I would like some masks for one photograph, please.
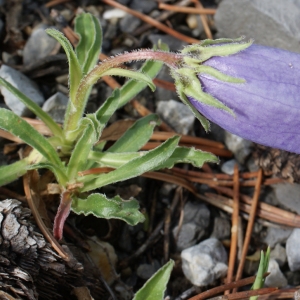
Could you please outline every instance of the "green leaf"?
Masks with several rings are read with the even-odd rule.
[[[40,163],[33,164],[28,166],[27,168],[28,170],[43,169],[47,169],[51,171],[55,176],[57,180],[57,181],[60,185],[61,186],[65,188],[68,181],[68,178],[65,171],[65,168],[59,168],[49,162],[38,162]]]
[[[89,153],[97,139],[97,136],[94,125],[90,119],[85,118],[80,126],[85,127],[81,136],[78,140],[71,155],[68,165],[67,170],[67,174],[69,182],[76,178],[78,172],[84,170],[87,164],[87,160]]]
[[[270,248],[269,246],[265,254],[263,253],[265,252],[261,251],[261,257],[259,266],[255,281],[251,289],[254,290],[256,290],[262,288],[264,285],[265,279],[263,275],[268,271],[268,267],[270,258]],[[248,299],[250,300],[255,300],[259,297],[257,296],[253,296]]]
[[[69,84],[71,104],[73,104],[80,81],[81,80],[83,76],[81,68],[79,62],[75,53],[72,46],[67,38],[59,31],[52,28],[50,28],[46,30],[47,33],[54,38],[60,43],[64,50],[67,56],[69,65]],[[72,109],[70,110],[77,109],[73,107],[68,109]]]
[[[75,31],[80,37],[79,43],[75,48],[79,63],[81,66],[83,73],[86,74],[93,68],[99,59],[99,55],[101,51],[102,41],[102,31],[100,23],[98,19],[94,16],[88,13],[83,13],[75,18]]]
[[[133,226],[140,222],[143,222],[145,218],[139,210],[139,206],[138,201],[134,199],[128,200],[124,200],[117,196],[113,198],[109,199],[105,195],[97,193],[89,195],[86,200],[75,197],[72,202],[72,206],[71,207],[72,211],[78,214],[83,214],[86,216],[91,214],[97,217],[102,218],[109,219],[113,218],[122,220]]]
[[[133,152],[137,151],[147,143],[152,135],[154,130],[155,126],[160,124],[160,120],[158,115],[154,114],[150,114],[136,121],[106,152]]]
[[[190,102],[187,98],[183,91],[184,89],[185,88],[181,87],[182,85],[180,81],[176,81],[176,85],[178,90],[178,94],[183,103],[187,105],[195,116],[198,119],[205,130],[207,133],[210,129],[210,124],[208,120],[195,109],[195,108]]]
[[[142,82],[146,84],[150,87],[152,91],[155,91],[156,87],[149,76],[140,72],[136,71],[129,70],[120,68],[112,68],[101,74],[101,78],[103,76],[118,76],[130,78],[135,80],[138,81]]]
[[[72,126],[76,128],[79,120],[73,119],[72,118],[73,113],[78,109],[75,104],[77,89],[81,80],[83,75],[79,62],[75,53],[69,41],[62,33],[57,30],[53,29],[47,29],[46,32],[51,36],[55,38],[61,45],[64,49],[68,59],[69,67],[69,95],[70,99],[66,110],[64,124],[64,128],[65,132],[68,131],[70,126]]]
[[[14,181],[15,180],[24,175],[27,171],[27,167],[29,164],[29,162],[27,158],[19,160],[18,161],[9,165],[0,167],[0,186],[2,186]]]
[[[113,183],[120,181],[126,180],[140,175],[144,173],[154,169],[161,164],[171,156],[179,142],[179,136],[174,136],[162,144],[158,147],[148,152],[141,157],[136,158],[125,164],[119,168],[109,173],[100,175],[95,179],[95,175],[88,175],[78,179],[79,183],[81,181],[86,183],[82,189],[82,192],[92,190]]]
[[[103,129],[109,120],[115,112],[117,110],[119,102],[120,95],[120,91],[119,89],[115,89],[112,94],[101,106],[95,113],[97,119],[100,124],[101,128],[98,129],[98,134],[101,135]]]
[[[148,152],[138,152],[120,153],[100,152],[95,151],[91,151],[89,154],[89,159],[97,163],[99,167],[104,167],[118,168],[121,166],[138,157],[140,157],[147,153]]]
[[[135,295],[136,296],[132,299],[135,300],[162,300],[164,299],[164,295],[168,281],[169,281],[170,275],[174,265],[174,261],[170,259],[170,261],[157,271],[144,285]]]
[[[53,134],[61,139],[63,138],[63,132],[62,130],[54,120],[45,112],[34,102],[28,97],[4,79],[0,77],[0,84],[13,94],[15,96],[19,98],[19,100],[39,118],[46,124]]]
[[[157,167],[156,170],[166,168],[171,168],[175,165],[173,164],[182,163],[187,163],[191,164],[195,167],[201,168],[205,162],[211,162],[218,163],[219,159],[214,155],[212,153],[206,152],[192,148],[182,147],[177,147],[171,156],[162,164]]]
[[[71,112],[68,117],[72,121],[68,121],[64,127],[66,133],[66,137],[69,138],[70,133],[76,129],[78,125],[80,119],[83,113],[88,97],[89,91],[94,83],[100,78],[97,73],[98,69],[94,69],[86,75],[82,80],[76,96],[76,111]],[[125,104],[133,98],[137,94],[148,85],[140,81],[140,85],[135,85],[136,81],[134,79],[129,85],[125,84],[127,89],[122,88],[120,89],[121,93],[121,96],[119,100],[119,108]],[[163,63],[155,62],[146,62],[143,66],[141,70],[137,71],[143,73],[151,78],[155,77],[161,68]]]
[[[20,138],[26,143],[34,148],[39,152],[50,162],[56,166],[63,167],[62,163],[58,155],[53,147],[46,138],[45,138],[36,130],[29,124],[21,118],[12,112],[6,109],[0,108],[0,128],[1,128]]]

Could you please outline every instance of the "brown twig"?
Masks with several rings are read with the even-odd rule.
[[[45,5],[45,7],[49,8],[63,3],[71,1],[72,0],[54,0],[47,2]]]
[[[230,250],[228,267],[227,278],[227,283],[228,283],[232,282],[234,271],[236,258],[237,246],[237,235],[238,229],[239,207],[239,174],[238,167],[239,166],[235,165],[234,170],[234,179],[233,194],[234,192],[233,203],[232,223],[231,232],[231,237]],[[228,289],[225,293],[226,295],[230,293]]]
[[[189,37],[178,32],[170,28],[154,19],[139,12],[131,9],[127,7],[112,0],[102,0],[104,3],[123,10],[124,11],[131,14],[136,17],[141,19],[143,21],[148,23],[162,31],[178,39],[188,43],[199,43],[199,40]]]
[[[200,145],[195,145],[194,149],[198,149],[203,151],[210,152],[218,156],[225,157],[232,157],[232,152],[226,149],[215,148],[210,146]],[[162,144],[159,142],[148,142],[147,144],[143,146],[141,150],[148,150],[153,149],[157,147]],[[185,146],[190,147],[191,145],[192,144],[184,143],[180,142],[179,145],[181,146]]]
[[[156,20],[162,22],[164,21],[176,13],[177,12],[169,11],[163,11],[156,19]],[[136,36],[140,35],[152,27],[151,24],[145,24],[141,26],[133,32],[133,35]],[[183,0],[176,3],[177,6],[185,6],[189,5],[192,1],[193,0]]]
[[[242,292],[235,293],[233,294],[210,298],[210,300],[245,300],[252,296],[264,295],[268,295],[272,293],[277,291],[277,288],[267,287],[269,288],[263,288],[255,290],[251,290]]]
[[[262,175],[262,170],[261,168],[258,172],[257,183],[255,187],[255,189],[252,202],[251,209],[249,217],[250,218],[248,222],[242,253],[242,255],[237,271],[236,278],[237,280],[241,278],[244,267],[244,265],[249,246],[254,223],[255,219],[260,192],[261,187]],[[236,289],[234,289],[235,293]]]
[[[295,223],[299,224],[300,218],[297,214],[292,213],[271,205],[263,202],[259,202],[258,205],[258,209],[267,212],[276,216],[280,216],[283,219],[288,220],[293,222],[295,219]],[[214,187],[216,190],[224,194],[232,197],[233,195],[232,190],[224,187]],[[240,194],[241,201],[251,206],[252,200],[250,197],[246,195]]]
[[[200,14],[200,18],[204,29],[204,31],[208,39],[213,39],[213,37],[212,33],[208,24],[208,20],[206,15],[202,14]],[[200,1],[198,0],[193,0],[193,1],[198,9],[202,9],[204,8]]]
[[[7,199],[7,197],[11,198],[16,199],[22,202],[27,202],[26,197],[19,194],[4,187],[0,187],[0,191],[1,195],[5,196],[5,199]]]
[[[171,216],[171,212],[170,207],[168,207],[165,212],[164,229],[164,261],[165,263],[169,260],[169,256],[170,238],[170,234]]]
[[[178,189],[180,192],[180,215],[178,221],[177,231],[174,238],[175,242],[176,245],[180,232],[181,228],[182,228],[184,217],[184,204],[185,202],[183,198],[182,191],[182,187],[179,187]]]
[[[230,290],[234,288],[245,286],[251,284],[255,281],[256,277],[257,276],[252,276],[250,277],[249,277],[242,279],[216,287],[206,291],[189,299],[190,300],[200,300],[207,299],[217,294],[219,294],[227,290]],[[263,275],[265,277],[269,274],[267,273]]]
[[[174,91],[174,92],[176,91],[176,87],[174,83],[169,81],[164,80],[156,78],[154,78],[153,81],[156,86],[163,88],[170,91]]]
[[[208,146],[221,149],[225,149],[224,145],[222,143],[215,141],[207,139],[192,136],[179,134],[178,133],[162,132],[153,132],[152,137],[151,135],[151,140],[164,141],[176,135],[176,136],[180,136],[180,142],[185,144],[198,145]]]
[[[298,288],[284,289],[278,290],[274,292],[270,295],[259,296],[258,299],[259,300],[268,300],[285,299],[295,299],[294,296],[295,292],[299,291],[299,286]]]
[[[184,7],[172,5],[161,3],[159,4],[159,9],[164,9],[181,13],[185,13],[192,14],[190,13],[199,14],[213,15],[216,13],[216,9],[195,8],[193,7]]]

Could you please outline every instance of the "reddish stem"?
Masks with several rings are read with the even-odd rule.
[[[71,202],[72,200],[70,196],[70,191],[66,191],[61,194],[61,199],[54,222],[53,234],[54,236],[57,240],[61,240],[63,235],[63,229],[65,221],[68,216],[70,212]]]

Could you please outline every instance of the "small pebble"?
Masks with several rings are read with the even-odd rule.
[[[37,84],[32,81],[26,76],[20,72],[8,66],[3,64],[0,69],[0,76],[10,83],[37,104],[40,105],[44,102],[44,98],[43,94],[39,90]],[[5,101],[6,105],[16,114],[20,116],[27,117],[34,115],[20,100],[5,88],[1,86],[0,89]]]

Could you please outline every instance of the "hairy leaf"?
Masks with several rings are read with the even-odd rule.
[[[15,180],[24,175],[27,171],[27,167],[29,164],[29,162],[27,158],[25,158],[9,165],[3,166],[0,167],[0,186],[2,186],[14,181]]]
[[[113,183],[120,181],[126,180],[140,175],[144,173],[154,169],[165,161],[171,156],[179,142],[179,136],[174,136],[162,144],[158,147],[148,152],[141,157],[136,158],[125,164],[119,168],[109,173],[100,175],[95,179],[96,175],[88,175],[82,178],[78,178],[78,181],[86,182],[82,191],[87,191],[91,190]]]
[[[206,152],[192,148],[182,147],[177,147],[173,153],[163,164],[159,165],[156,169],[171,168],[175,165],[173,164],[182,163],[187,163],[191,164],[195,167],[201,168],[205,162],[211,162],[218,163],[219,159],[214,155],[212,153]]]
[[[140,222],[143,222],[145,218],[139,210],[139,206],[138,201],[134,199],[130,200],[124,200],[117,196],[113,198],[109,199],[105,195],[97,193],[98,194],[92,194],[87,197],[87,199],[73,198],[71,210],[78,214],[90,215],[91,214],[97,217],[109,219],[113,218],[122,220],[133,226]]]
[[[75,48],[79,63],[81,66],[83,74],[87,74],[95,65],[99,59],[99,55],[101,51],[102,41],[102,31],[101,26],[98,19],[94,16],[88,13],[83,13],[76,17],[75,22],[75,31],[80,37],[79,43]]]
[[[54,135],[60,138],[62,138],[62,130],[54,120],[34,102],[28,97],[15,87],[4,79],[0,77],[0,84],[13,94],[14,96],[18,97],[21,102],[32,112],[46,124],[53,134]]]
[[[152,135],[155,126],[160,124],[159,116],[155,114],[151,114],[144,117],[136,121],[107,151],[110,152],[133,152],[137,151],[147,143]]]

